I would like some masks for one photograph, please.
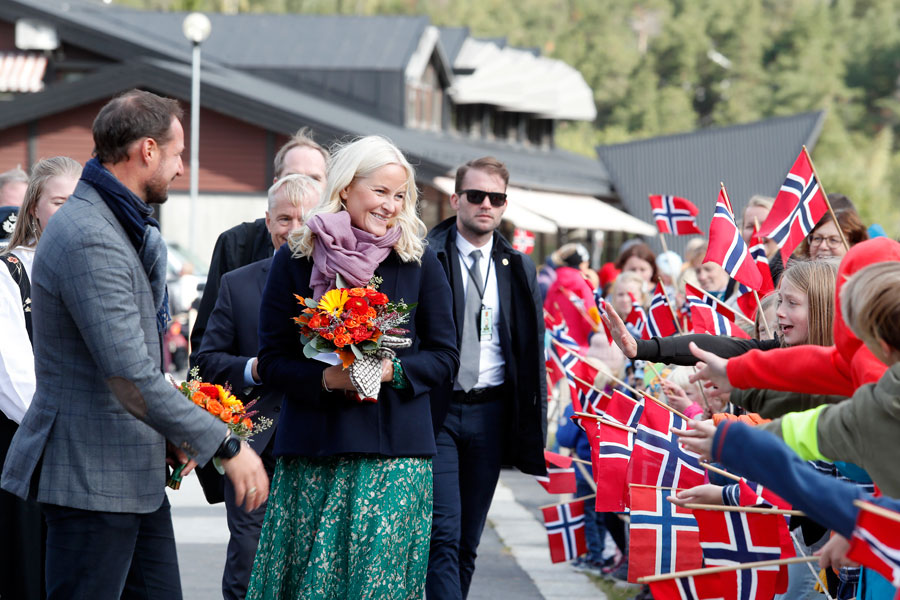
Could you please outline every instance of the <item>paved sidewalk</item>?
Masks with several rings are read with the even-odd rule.
[[[474,600],[502,600],[508,598],[519,600],[578,600],[582,598],[606,600],[604,593],[586,576],[573,570],[566,564],[555,565],[550,562],[546,534],[536,507],[550,498],[531,477],[510,471],[503,471],[480,546],[469,599]],[[221,582],[228,536],[224,505],[207,505],[195,476],[188,476],[179,491],[167,490],[171,504],[184,598],[191,600],[211,600],[221,598]]]

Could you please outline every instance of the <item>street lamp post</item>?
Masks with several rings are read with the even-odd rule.
[[[194,12],[188,15],[183,22],[183,32],[185,36],[192,44],[192,71],[190,154],[190,207],[189,211],[190,231],[189,247],[192,253],[196,255],[196,237],[198,194],[199,160],[200,67],[200,45],[207,39],[211,32],[211,23],[208,17],[201,13]]]

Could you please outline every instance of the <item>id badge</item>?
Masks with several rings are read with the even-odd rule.
[[[492,338],[492,329],[493,325],[492,314],[492,308],[488,307],[482,306],[480,313],[480,341],[490,341]]]

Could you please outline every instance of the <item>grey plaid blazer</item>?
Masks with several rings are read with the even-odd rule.
[[[158,509],[164,499],[166,438],[202,465],[209,460],[226,435],[226,426],[177,392],[160,374],[161,348],[150,284],[139,259],[123,228],[92,186],[82,181],[49,223],[37,248],[32,274],[32,290],[36,394],[8,450],[0,487],[20,497],[27,497],[39,462],[37,501],[94,511],[146,513]]]

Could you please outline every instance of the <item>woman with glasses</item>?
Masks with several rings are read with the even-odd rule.
[[[822,217],[798,249],[801,256],[814,260],[831,257],[843,257],[849,248],[862,241],[868,239],[868,233],[857,212],[851,206],[844,208],[836,209],[837,226],[829,211]],[[841,231],[847,243],[846,248],[841,238]]]

